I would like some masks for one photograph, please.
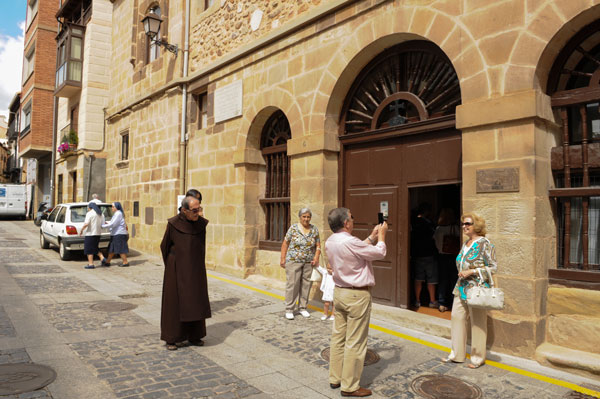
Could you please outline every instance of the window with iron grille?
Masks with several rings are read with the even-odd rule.
[[[264,198],[259,201],[265,211],[266,221],[264,240],[260,241],[259,248],[264,249],[279,250],[290,223],[290,163],[287,153],[287,140],[291,138],[291,132],[288,120],[282,111],[276,111],[268,120],[263,129],[261,140],[261,149],[266,165],[266,181]]]
[[[552,105],[561,123],[560,145],[552,149],[551,160],[556,189],[550,190],[550,197],[556,202],[557,226],[557,270],[550,270],[551,279],[566,279],[580,281],[582,286],[593,286],[600,289],[600,273],[590,273],[600,271],[600,75],[600,39],[595,33],[600,30],[600,21],[596,21],[582,29],[566,45],[557,58],[550,73],[548,92],[552,97]]]

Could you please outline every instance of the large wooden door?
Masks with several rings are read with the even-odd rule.
[[[351,209],[354,218],[355,234],[361,238],[365,238],[377,222],[377,215],[382,201],[388,201],[389,214],[388,223],[390,227],[386,241],[388,249],[384,260],[373,263],[376,281],[376,285],[372,293],[376,302],[395,306],[408,307],[410,296],[410,254],[409,250],[410,218],[409,189],[416,186],[459,183],[461,176],[461,140],[460,133],[453,129],[424,133],[375,141],[370,141],[367,137],[362,143],[343,143],[342,166],[342,205]]]

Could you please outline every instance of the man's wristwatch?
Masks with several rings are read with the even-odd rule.
[[[375,240],[373,240],[369,235],[367,238],[371,244],[375,244]]]

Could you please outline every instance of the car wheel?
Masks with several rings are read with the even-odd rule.
[[[61,241],[60,240],[59,247],[59,251],[60,259],[63,260],[69,260],[70,258],[70,251],[66,249],[66,248],[63,242]]]
[[[43,249],[47,249],[49,248],[49,244],[46,240],[42,232],[40,230],[40,247]]]

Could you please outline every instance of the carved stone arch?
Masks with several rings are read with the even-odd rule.
[[[461,104],[460,83],[451,62],[436,45],[427,41],[418,40],[402,43],[387,49],[372,59],[356,78],[346,97],[340,121],[340,135],[377,130],[381,128],[398,126],[440,117],[454,115],[456,106]]]
[[[565,23],[559,26],[549,26],[545,25],[543,29],[555,32],[552,37],[548,42],[537,59],[533,59],[532,63],[535,67],[535,75],[532,84],[534,88],[539,88],[542,92],[547,92],[551,91],[548,84],[552,68],[561,51],[573,37],[573,35],[594,22],[600,14],[600,4],[588,8],[582,4],[578,9],[572,10],[573,17]],[[528,45],[525,43],[518,42],[513,53],[524,52],[524,50],[519,47]],[[506,80],[510,79],[508,74]]]
[[[302,136],[304,132],[304,121],[301,114],[299,105],[289,92],[280,89],[276,89],[271,91],[262,93],[247,100],[251,105],[249,109],[243,113],[248,116],[239,131],[248,133],[239,137],[237,147],[237,152],[252,151],[260,151],[260,142],[262,129],[268,118],[277,110],[281,110],[286,116],[290,124],[291,136],[293,138]]]

